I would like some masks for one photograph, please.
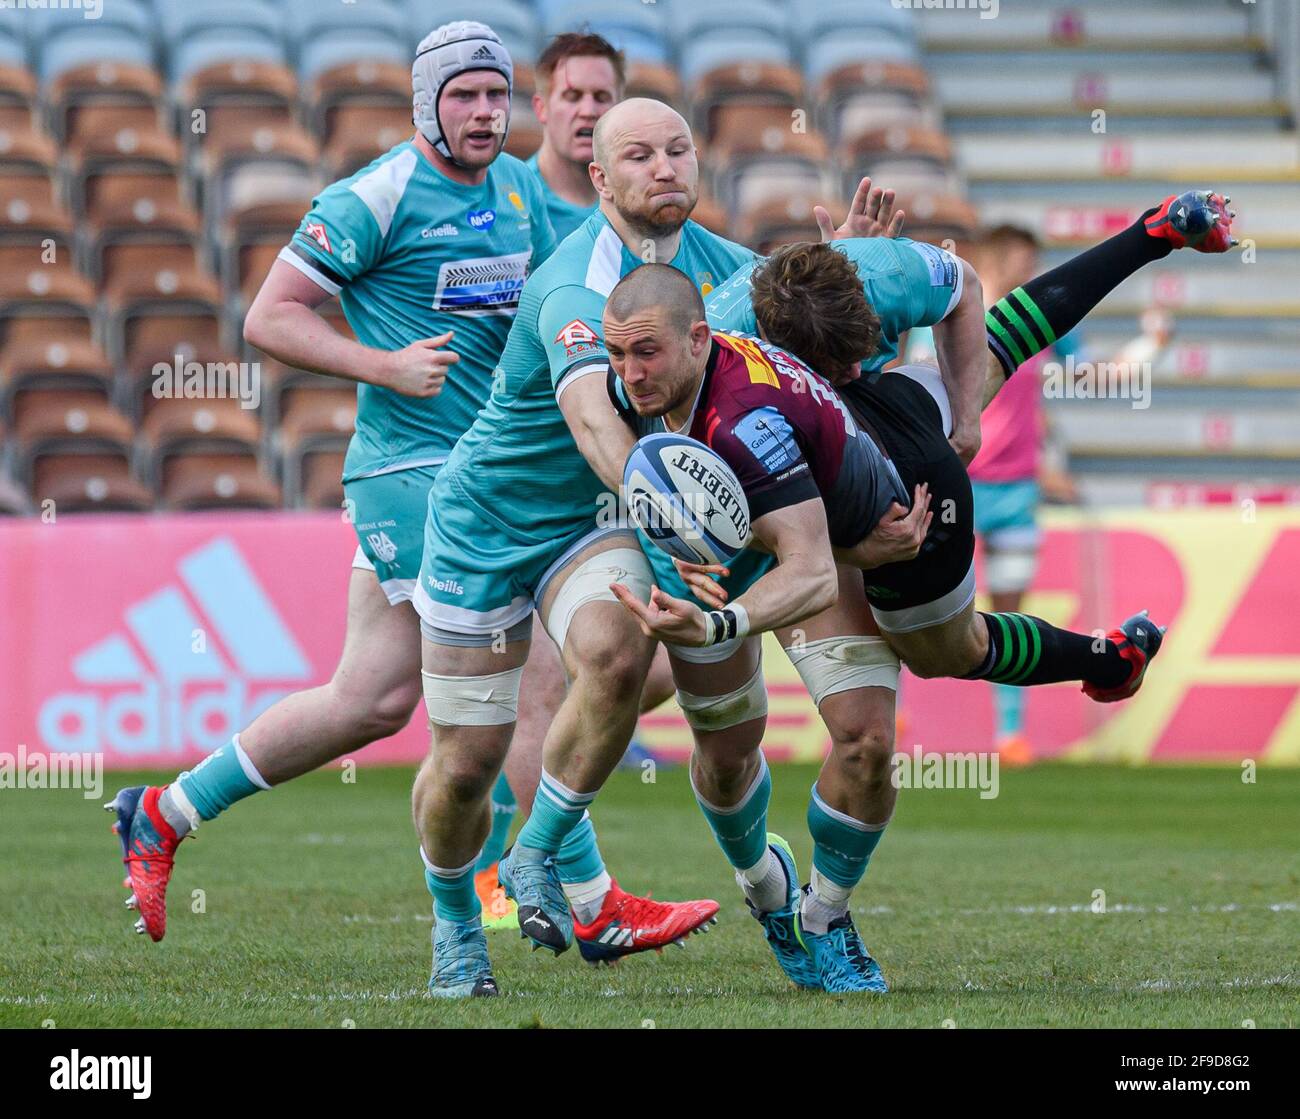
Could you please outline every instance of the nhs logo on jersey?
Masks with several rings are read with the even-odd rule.
[[[514,316],[527,275],[532,254],[531,249],[518,253],[445,262],[439,268],[433,310],[473,316],[502,315]]]
[[[496,212],[491,209],[483,209],[468,212],[467,219],[469,224],[474,230],[485,231],[490,230],[496,221]]]

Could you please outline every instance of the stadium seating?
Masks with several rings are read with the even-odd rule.
[[[1100,499],[1142,499],[1119,480],[1136,468],[1168,478],[1300,478],[1300,434],[1282,420],[1300,404],[1300,301],[1292,278],[1300,261],[1299,152],[1293,116],[1250,7],[1211,0],[1002,3],[998,16],[897,7],[888,0],[736,0],[718,7],[687,0],[444,0],[113,0],[93,22],[73,8],[8,13],[0,32],[0,513],[36,514],[47,495],[68,509],[337,506],[341,457],[355,412],[352,386],[284,367],[242,343],[242,317],[270,265],[322,185],[351,173],[410,134],[410,58],[416,42],[442,21],[471,17],[491,23],[516,57],[516,93],[508,151],[527,157],[542,139],[529,105],[536,56],[552,33],[589,27],[628,52],[628,93],[667,99],[691,120],[704,158],[698,222],[763,249],[816,235],[814,203],[840,214],[863,172],[898,191],[910,236],[963,243],[979,224],[1021,223],[1043,237],[1045,267],[1129,223],[1145,206],[1186,185],[1223,187],[1235,196],[1256,260],[1174,256],[1129,281],[1100,306],[1083,333],[1091,359],[1118,354],[1152,305],[1173,316],[1173,340],[1152,362],[1152,408],[1072,398],[1048,402],[1086,490]],[[151,391],[155,364],[255,361],[262,402],[158,400]],[[320,311],[347,333],[337,300]]]

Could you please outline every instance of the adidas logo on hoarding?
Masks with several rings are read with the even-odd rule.
[[[43,701],[38,717],[40,740],[50,751],[97,751],[109,749],[129,754],[178,753],[192,747],[209,753],[293,688],[264,686],[269,683],[301,685],[312,677],[312,667],[232,540],[221,536],[179,559],[179,585],[169,583],[124,610],[124,630],[103,638],[73,657],[72,673],[85,688],[52,694]]]

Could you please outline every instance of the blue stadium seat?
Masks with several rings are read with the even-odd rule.
[[[87,21],[83,26],[66,28],[62,33],[47,39],[39,45],[39,61],[35,69],[43,84],[74,67],[102,61],[109,62],[129,63],[152,67],[155,63],[152,38],[122,27],[100,28]]]
[[[647,5],[638,0],[563,0],[547,5],[543,26],[548,38],[563,32],[581,31],[584,27],[603,36],[634,60],[666,64],[671,56],[669,37],[664,17],[658,5]]]
[[[306,82],[333,66],[364,61],[387,61],[409,66],[414,51],[405,44],[397,42],[385,32],[374,33],[359,30],[345,36],[328,35],[318,39],[309,39],[302,43],[298,66],[300,80]]]
[[[511,53],[523,62],[532,63],[541,37],[538,16],[525,0],[478,0],[468,7],[460,0],[407,0],[406,12],[412,44],[417,43],[436,27],[455,20],[470,18],[487,24],[498,34]]]
[[[820,80],[838,67],[850,63],[871,61],[919,64],[918,50],[912,42],[881,35],[872,31],[857,30],[852,32],[829,34],[814,42],[807,43],[803,52],[805,76],[810,87],[815,87]]]
[[[889,3],[868,4],[860,0],[822,0],[817,4],[792,12],[789,18],[789,31],[796,42],[810,43],[822,38],[860,31],[891,37],[906,42],[916,42],[918,13],[905,9],[895,8]]]
[[[277,39],[251,37],[237,29],[211,31],[179,43],[168,61],[170,77],[179,81],[200,70],[217,63],[241,60],[273,62],[283,64],[285,60],[284,45]]]
[[[788,40],[788,16],[785,6],[765,0],[734,0],[722,5],[703,5],[687,0],[674,0],[668,19],[680,48],[705,36],[761,31],[774,38]]]
[[[405,11],[382,0],[358,0],[351,4],[320,3],[316,0],[289,0],[286,29],[293,56],[299,60],[310,50],[321,50],[328,44],[338,43],[351,44],[357,52],[355,58],[367,57],[376,59],[409,61],[412,52]]]
[[[241,30],[253,37],[278,40],[284,36],[284,12],[280,6],[263,0],[188,0],[183,4],[159,4],[159,23],[164,43],[169,50],[175,50],[191,37],[218,29]]]
[[[688,89],[702,74],[721,66],[749,61],[775,63],[789,65],[792,61],[789,44],[762,31],[743,32],[739,31],[724,37],[711,36],[695,40],[681,47],[679,67],[683,83]]]
[[[0,29],[0,65],[23,67],[27,66],[27,55],[26,46],[23,38],[13,32],[12,28],[5,26]]]

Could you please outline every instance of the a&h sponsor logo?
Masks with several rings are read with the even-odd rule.
[[[50,752],[87,753],[112,750],[125,754],[179,753],[191,748],[210,753],[262,711],[312,677],[309,662],[232,540],[221,536],[180,559],[175,579],[123,610],[123,628],[91,644],[73,657],[71,670],[79,686],[45,697],[36,719],[41,742]]]

